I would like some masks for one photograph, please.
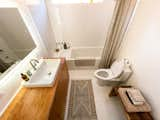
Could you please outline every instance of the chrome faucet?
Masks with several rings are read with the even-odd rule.
[[[35,59],[32,59],[31,58],[30,63],[34,70],[37,70],[36,65],[37,67],[37,63],[39,63],[39,61]]]

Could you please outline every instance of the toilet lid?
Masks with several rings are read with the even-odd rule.
[[[112,73],[115,78],[120,76],[123,71],[124,67],[124,61],[122,60],[120,61],[116,61],[112,64],[111,69]]]

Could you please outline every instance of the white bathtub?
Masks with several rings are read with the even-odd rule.
[[[101,56],[102,51],[102,47],[75,47],[77,48],[73,48],[66,50],[61,50],[58,54],[57,52],[57,57],[65,57],[67,59],[67,63],[69,67],[69,69],[84,69],[84,68],[88,69],[93,68],[97,68],[99,64]]]

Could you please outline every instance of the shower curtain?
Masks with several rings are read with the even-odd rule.
[[[124,37],[124,35],[128,27],[128,25],[132,16],[133,13],[137,2],[137,0],[117,0],[116,3],[115,9],[114,10],[113,17],[111,23],[110,28],[108,32],[105,44],[101,58],[101,60],[99,66],[101,68],[106,68],[110,67],[110,66],[114,59],[114,57],[116,53],[119,49],[121,45],[122,41]]]

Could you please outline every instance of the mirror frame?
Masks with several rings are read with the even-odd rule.
[[[38,58],[38,57],[47,55],[48,53],[47,49],[45,48],[43,40],[42,40],[38,30],[36,26],[29,10],[26,6],[25,4],[14,2],[12,2],[8,1],[10,2],[5,2],[3,3],[2,1],[3,4],[0,3],[0,8],[13,8],[17,9],[23,21],[26,26],[27,30],[28,28],[28,32],[29,32],[36,47],[25,57],[10,71],[4,76],[0,79],[0,84],[2,85],[6,83],[7,81],[9,82],[12,78],[10,77],[14,75],[12,74],[16,74],[22,72],[25,67],[30,60],[30,59],[34,58]],[[1,85],[0,87],[1,89]]]

